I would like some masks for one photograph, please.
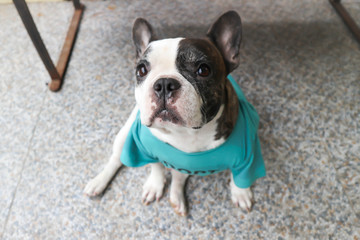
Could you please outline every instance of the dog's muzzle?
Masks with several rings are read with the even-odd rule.
[[[184,124],[184,122],[177,110],[177,108],[174,104],[179,96],[178,91],[181,87],[181,85],[179,81],[175,79],[171,78],[160,78],[154,83],[153,88],[156,105],[156,109],[153,109],[153,113],[150,119],[150,125],[148,125],[149,128],[157,117],[163,121],[171,122],[175,124]]]

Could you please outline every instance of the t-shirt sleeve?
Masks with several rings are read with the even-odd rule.
[[[139,134],[140,128],[139,113],[131,128],[129,132],[123,147],[122,152],[120,157],[120,161],[126,166],[131,167],[140,167],[150,163],[154,163],[159,161],[154,159],[154,158],[147,154],[143,147],[140,139]]]
[[[257,134],[252,149],[244,155],[246,156],[244,160],[236,162],[234,166],[231,169],[233,175],[233,179],[236,186],[240,188],[248,188],[254,183],[256,179],[263,177],[266,175],[265,165],[262,156],[261,151],[260,144]]]

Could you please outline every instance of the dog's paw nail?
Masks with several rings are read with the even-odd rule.
[[[93,192],[85,194],[89,197],[93,197],[97,195],[97,193],[96,192]]]
[[[84,191],[83,191],[87,196],[92,197],[98,195],[103,192],[106,187],[108,182],[99,174],[98,176],[91,180],[89,182],[84,189]]]
[[[240,207],[243,210],[249,213],[250,211],[251,213],[253,202],[254,202],[253,197],[253,195],[250,189],[245,189],[233,188],[232,191],[232,200],[236,207]]]
[[[146,205],[146,199],[142,199],[141,203],[142,201],[142,204]]]
[[[159,201],[163,194],[164,183],[163,185],[162,182],[164,181],[160,180],[156,180],[156,181],[152,178],[150,177],[143,187],[143,192],[142,196],[143,202],[147,202],[146,203],[145,205],[149,205],[150,203],[156,201],[154,200]]]
[[[180,202],[176,204],[174,203],[170,200],[170,204],[176,214],[183,217],[188,215],[186,210],[185,204],[184,202]]]

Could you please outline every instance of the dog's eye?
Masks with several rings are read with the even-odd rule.
[[[201,64],[198,69],[197,71],[197,75],[201,76],[202,77],[206,77],[210,75],[210,70],[209,66],[205,64]]]
[[[140,64],[138,67],[137,65],[136,74],[138,77],[142,77],[146,76],[148,72],[146,67],[145,64]]]

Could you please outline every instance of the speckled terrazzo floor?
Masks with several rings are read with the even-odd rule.
[[[45,85],[49,78],[17,14],[13,5],[0,5],[0,234],[2,239],[355,239],[360,239],[360,48],[326,0],[300,1],[221,1],[152,1],[85,1],[86,9],[63,89],[58,93],[49,92]],[[190,177],[186,191],[190,208],[188,218],[183,218],[174,214],[168,202],[168,191],[160,202],[146,207],[141,204],[141,189],[148,173],[148,168],[133,169],[125,168],[117,175],[103,196],[90,199],[81,193],[85,185],[103,167],[111,153],[112,143],[115,135],[126,119],[134,103],[133,90],[133,72],[134,50],[131,40],[132,21],[137,17],[145,17],[153,24],[160,36],[179,36],[200,35],[219,14],[231,8],[240,12],[243,23],[243,40],[240,66],[234,73],[250,102],[255,105],[261,118],[260,135],[268,176],[257,181],[254,190],[256,201],[253,211],[247,214],[232,206],[228,184],[230,173],[226,172],[206,177]],[[57,60],[72,13],[72,5],[68,2],[28,4],[53,59]],[[360,3],[356,1],[344,1],[356,21],[360,24]]]

